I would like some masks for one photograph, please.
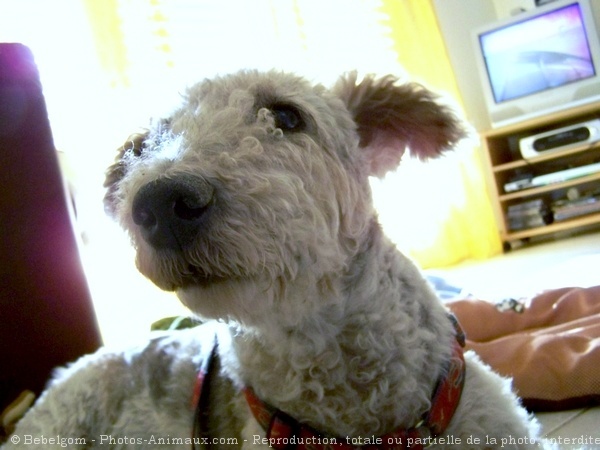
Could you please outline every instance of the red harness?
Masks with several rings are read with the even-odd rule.
[[[465,336],[455,317],[450,315],[456,330],[456,339],[452,344],[452,353],[445,370],[434,391],[430,409],[415,427],[408,429],[399,429],[379,437],[363,438],[341,438],[326,435],[305,424],[301,423],[285,413],[259,399],[249,386],[243,390],[253,416],[266,432],[267,444],[278,450],[295,448],[300,449],[326,450],[335,448],[341,450],[373,450],[377,449],[390,450],[419,450],[436,443],[452,443],[439,437],[447,428],[460,401],[465,378],[465,363],[463,355]],[[207,417],[208,409],[208,383],[215,355],[216,343],[211,356],[199,373],[195,392],[196,416],[194,427],[194,437],[204,437],[206,443],[208,435]]]

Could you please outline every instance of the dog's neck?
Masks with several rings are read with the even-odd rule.
[[[412,427],[428,408],[432,391],[444,364],[449,357],[453,331],[443,309],[414,266],[385,238],[377,236],[350,268],[352,284],[336,291],[343,296],[341,302],[327,301],[321,311],[293,328],[278,327],[270,322],[267,328],[257,327],[237,334],[234,339],[243,383],[250,385],[263,400],[323,432],[340,436],[363,436],[385,433],[398,426]]]

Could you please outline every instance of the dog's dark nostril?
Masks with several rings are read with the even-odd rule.
[[[176,200],[174,206],[174,212],[176,216],[184,220],[194,220],[200,218],[204,213],[206,205],[202,204],[198,204],[197,198],[183,197]]]
[[[203,178],[191,175],[181,175],[173,178],[162,178],[151,182],[141,187],[134,199],[132,210],[132,217],[135,224],[139,226],[143,238],[154,247],[158,249],[182,250],[191,245],[204,224],[204,219],[212,202],[214,190],[212,186]]]

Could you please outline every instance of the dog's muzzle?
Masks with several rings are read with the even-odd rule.
[[[208,210],[213,202],[214,189],[204,178],[192,175],[180,175],[176,177],[162,178],[152,181],[141,187],[134,198],[132,209],[132,215],[134,223],[139,226],[143,238],[156,249],[173,250],[178,251],[183,250],[191,246],[205,222]]]

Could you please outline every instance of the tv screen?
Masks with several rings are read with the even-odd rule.
[[[579,3],[575,3],[553,10],[480,34],[479,39],[494,101],[498,104],[586,79],[594,77],[596,73],[588,40],[584,21]]]

